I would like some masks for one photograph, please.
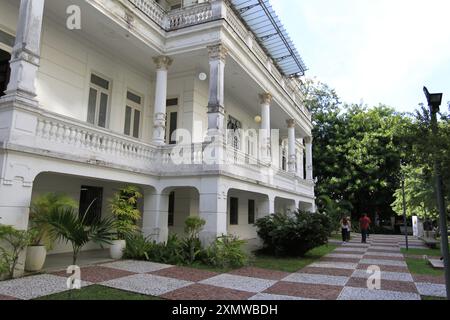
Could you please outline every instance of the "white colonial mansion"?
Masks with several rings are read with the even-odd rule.
[[[299,76],[303,75],[305,66],[267,0],[20,0],[0,0],[0,223],[27,229],[30,203],[35,196],[50,192],[60,192],[73,196],[82,208],[97,198],[90,214],[109,216],[108,201],[117,190],[127,184],[138,185],[142,191],[142,231],[164,242],[170,233],[182,233],[186,216],[198,215],[207,221],[202,237],[205,241],[227,233],[246,239],[256,239],[255,220],[271,213],[292,211],[298,209],[316,211],[312,163],[311,113],[302,104]],[[58,245],[52,253],[65,252],[65,245]]]

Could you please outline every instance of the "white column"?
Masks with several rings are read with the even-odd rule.
[[[227,221],[228,190],[224,185],[223,181],[222,181],[216,177],[205,178],[203,178],[199,189],[200,193],[199,202],[199,216],[207,222],[204,228],[200,235],[201,240],[203,244],[208,244],[213,242],[216,238],[227,234],[228,220]]]
[[[297,160],[297,174],[299,178],[303,179],[305,178],[304,169],[304,151],[301,147],[298,153]]]
[[[261,205],[260,213],[258,217],[261,218],[262,218],[269,215],[277,213],[275,211],[275,197],[273,196],[269,196],[269,197],[265,199]]]
[[[44,7],[44,0],[21,0],[20,5],[18,22],[15,43],[12,53],[12,57],[10,63],[11,72],[10,79],[5,95],[1,100],[14,101],[18,100],[30,105],[37,106],[35,82],[40,61],[40,51],[41,35]]]
[[[166,121],[166,112],[167,90],[168,68],[172,63],[174,61],[172,59],[166,56],[161,56],[153,58],[157,68],[156,73],[155,103],[154,104],[154,120],[153,143],[160,145],[165,145]]]
[[[313,138],[311,137],[306,137],[305,139],[306,165],[306,179],[308,180],[312,180],[314,179],[313,174],[313,144],[312,146]]]
[[[293,173],[297,172],[296,171],[296,143],[295,126],[295,122],[293,119],[289,119],[288,121],[287,119],[288,131],[288,172]]]
[[[156,241],[161,243],[167,241],[168,237],[168,214],[169,198],[169,194],[155,192],[153,189],[149,189],[144,191],[144,201],[143,224],[142,233],[147,237],[152,237]]]
[[[261,157],[263,161],[271,162],[271,125],[270,108],[270,104],[272,100],[272,95],[269,93],[264,93],[259,95],[260,99],[261,111],[261,118],[262,118],[260,135],[261,143]]]
[[[223,137],[224,133],[224,78],[226,58],[228,51],[221,43],[217,45],[208,47],[210,68],[209,89],[208,114],[208,136],[216,136]]]

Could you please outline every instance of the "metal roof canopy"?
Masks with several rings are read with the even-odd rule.
[[[296,76],[303,76],[307,69],[303,61],[295,47],[287,32],[281,23],[273,8],[268,0],[229,0],[241,18],[255,35],[259,43],[284,75],[289,77]]]

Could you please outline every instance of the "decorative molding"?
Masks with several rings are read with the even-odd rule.
[[[174,60],[167,56],[156,56],[158,57],[154,57],[153,60],[159,70],[166,70],[172,65],[173,61]]]
[[[294,128],[295,126],[295,120],[293,119],[290,119],[286,120],[286,121],[288,128]]]
[[[220,60],[223,62],[225,62],[229,51],[223,44],[219,44],[212,46],[208,46],[208,52],[210,61],[211,60]]]
[[[267,92],[266,93],[260,94],[259,93],[260,102],[261,104],[265,104],[270,105],[270,104],[272,101],[273,97],[271,93]]]

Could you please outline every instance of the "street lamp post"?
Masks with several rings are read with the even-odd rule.
[[[441,172],[441,164],[438,158],[436,147],[433,151],[435,176],[436,182],[436,186],[437,202],[440,215],[441,250],[444,259],[446,286],[447,300],[450,300],[450,281],[449,258],[448,232],[447,229],[447,217],[444,197],[443,192],[443,184]],[[431,115],[431,124],[433,135],[435,142],[438,138],[438,127],[437,114],[439,111],[440,106],[442,102],[443,93],[435,94],[430,94],[427,88],[424,86],[424,92],[426,96]]]
[[[406,205],[405,186],[405,180],[403,176],[402,178],[402,187],[403,205],[403,214],[404,222],[405,234],[405,238],[406,250],[409,251],[408,229],[407,226],[407,216]]]

